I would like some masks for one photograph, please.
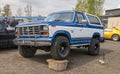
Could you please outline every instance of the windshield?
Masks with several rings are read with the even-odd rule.
[[[73,12],[65,12],[63,13],[54,13],[49,15],[44,21],[50,22],[53,21],[68,22],[72,22],[73,16]]]

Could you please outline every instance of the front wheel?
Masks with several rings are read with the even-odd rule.
[[[88,48],[88,53],[91,55],[98,55],[99,53],[100,47],[100,43],[98,39],[93,39],[89,47]]]
[[[34,56],[36,52],[36,49],[32,48],[34,47],[26,46],[20,46],[19,44],[18,48],[20,55],[26,58],[29,58]]]
[[[54,59],[59,59],[57,60],[65,59],[68,55],[70,51],[70,47],[69,42],[67,38],[63,36],[58,36],[55,40],[52,46],[51,47],[51,54]]]

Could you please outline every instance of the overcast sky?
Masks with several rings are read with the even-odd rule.
[[[4,8],[2,7],[6,4],[10,4],[11,6],[12,11],[12,15],[16,15],[18,13],[16,11],[20,8],[21,8],[23,13],[24,13],[24,8],[25,8],[27,4],[31,4],[32,6],[32,11],[33,9],[32,15],[38,15],[39,14],[44,16],[45,14],[45,16],[52,12],[59,11],[68,10],[72,10],[74,8],[77,1],[78,0],[0,0],[0,8]],[[106,0],[104,5],[104,9],[111,9],[118,8],[119,7],[120,9],[120,0]]]

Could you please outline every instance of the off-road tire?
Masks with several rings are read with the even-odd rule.
[[[94,56],[99,54],[100,48],[100,43],[98,39],[93,39],[89,47],[88,48],[88,54],[89,54]]]
[[[51,54],[54,59],[60,60],[64,59],[69,55],[70,49],[69,41],[66,37],[62,36],[58,36],[58,38],[57,36],[54,42],[51,47]]]
[[[19,45],[18,48],[20,55],[26,58],[29,58],[34,56],[36,52],[36,49],[32,48],[34,47],[27,46],[23,46]]]

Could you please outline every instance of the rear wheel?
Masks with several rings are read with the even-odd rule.
[[[112,37],[112,40],[117,41],[119,40],[119,36],[116,34],[115,33]]]
[[[68,55],[70,51],[70,49],[69,42],[67,38],[63,36],[58,36],[55,40],[51,48],[51,54],[54,59],[60,59],[58,60],[62,59],[65,59]]]
[[[93,39],[89,47],[88,48],[88,53],[91,55],[98,55],[99,53],[100,47],[100,43],[98,39]]]
[[[26,58],[29,58],[34,56],[36,52],[36,49],[32,48],[34,47],[26,46],[20,46],[19,44],[18,48],[20,55]]]

